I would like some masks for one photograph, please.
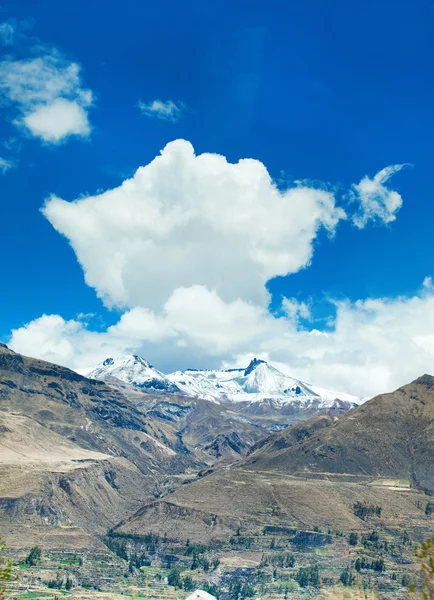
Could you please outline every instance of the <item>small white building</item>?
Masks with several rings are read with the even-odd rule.
[[[194,592],[185,599],[187,600],[216,600],[216,598],[212,595],[202,590],[197,590]]]

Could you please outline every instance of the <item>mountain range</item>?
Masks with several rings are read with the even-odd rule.
[[[165,375],[140,356],[128,355],[115,358],[107,358],[95,367],[77,370],[79,373],[88,377],[103,380],[109,377],[113,377],[146,391],[170,393],[205,399],[218,403],[242,403],[246,404],[259,403],[280,408],[286,405],[292,405],[305,409],[323,410],[335,408],[348,409],[360,404],[364,399],[345,393],[336,392],[308,384],[284,374],[264,360],[254,358],[247,367],[222,370],[205,370],[189,369]]]
[[[17,354],[0,343],[0,527],[11,548],[25,548],[40,542],[47,548],[101,548],[101,539],[109,529],[116,537],[157,533],[172,539],[205,543],[212,539],[223,540],[239,531],[259,535],[265,527],[304,529],[367,529],[373,525],[354,514],[355,503],[382,507],[381,527],[416,529],[425,524],[426,494],[434,493],[434,378],[427,374],[392,393],[383,394],[348,411],[322,410],[301,421],[292,414],[245,411],[262,405],[258,384],[286,400],[283,407],[292,407],[298,396],[307,397],[313,389],[299,381],[300,393],[280,385],[290,380],[265,362],[254,361],[245,369],[222,371],[188,371],[214,383],[219,377],[245,386],[239,395],[251,393],[256,400],[249,402],[202,397],[141,387],[149,378],[150,365],[138,357],[109,361],[104,366],[103,380],[85,377],[64,367]]]

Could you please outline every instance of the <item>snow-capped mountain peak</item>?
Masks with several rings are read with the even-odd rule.
[[[244,391],[248,393],[258,393],[274,395],[285,395],[294,396],[304,395],[315,396],[316,394],[300,381],[285,375],[265,361],[254,358],[249,365],[244,371],[244,376],[245,380],[242,384]]]
[[[167,376],[186,395],[193,395],[218,402],[245,402],[249,403],[267,401],[280,405],[295,403],[307,406],[314,405],[320,408],[329,408],[341,402],[349,406],[359,404],[361,399],[349,394],[343,394],[312,386],[289,376],[281,372],[266,361],[254,358],[247,367],[238,369],[216,370],[199,370],[191,369],[175,372]]]
[[[349,407],[361,403],[360,399],[354,396],[335,392],[308,384],[284,374],[264,360],[254,358],[247,367],[222,370],[202,370],[190,369],[179,371],[166,375],[156,369],[142,357],[135,355],[128,355],[115,358],[108,358],[92,369],[81,369],[79,373],[91,378],[102,379],[112,376],[142,389],[154,392],[174,393],[206,399],[215,402],[234,402],[255,403],[265,401],[274,405],[294,404],[321,409],[329,408],[341,403]]]
[[[164,391],[170,393],[180,393],[176,385],[169,381],[165,375],[159,371],[143,358],[137,355],[126,355],[114,358],[111,357],[107,358],[94,368],[79,370],[80,374],[90,378],[101,379],[112,376],[124,382],[143,389],[148,389],[154,391]]]

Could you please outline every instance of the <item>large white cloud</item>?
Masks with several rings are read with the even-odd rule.
[[[396,386],[428,370],[434,359],[434,338],[425,333],[434,322],[434,295],[430,281],[415,298],[381,299],[337,303],[335,323],[327,333],[303,326],[311,318],[308,304],[284,298],[279,319],[268,312],[269,295],[264,284],[274,276],[291,274],[307,266],[312,258],[316,239],[321,228],[333,236],[339,222],[348,216],[336,204],[334,193],[305,183],[280,191],[261,162],[247,158],[231,165],[222,155],[206,154],[196,156],[190,142],[178,140],[167,145],[159,156],[116,189],[70,202],[51,196],[42,211],[56,230],[69,240],[83,269],[86,281],[109,306],[120,306],[126,310],[117,323],[100,333],[80,319],[66,321],[58,315],[45,315],[12,332],[10,346],[18,351],[77,368],[91,366],[104,358],[129,352],[140,353],[166,372],[180,368],[244,364],[255,354],[270,360],[298,377],[319,385],[367,396]],[[353,189],[354,199],[359,198],[358,216],[365,222],[374,219],[388,223],[399,208],[394,192],[384,186],[390,174],[399,168],[388,167],[371,179],[366,177]]]
[[[0,90],[6,102],[16,107],[18,115],[14,123],[23,127],[30,133],[46,142],[57,143],[72,135],[87,137],[91,130],[88,118],[88,109],[92,102],[92,92],[82,87],[79,65],[64,58],[59,52],[52,50],[34,58],[13,60],[8,58],[0,62]]]
[[[276,187],[262,162],[250,159],[241,160],[236,164],[228,163],[225,157],[214,154],[195,155],[192,145],[185,140],[178,140],[167,145],[158,157],[117,188],[95,196],[68,202],[54,196],[47,201],[43,212],[55,229],[68,238],[84,271],[87,282],[107,304],[130,307],[141,306],[160,309],[176,288],[202,285],[216,291],[226,303],[240,298],[264,305],[269,300],[264,285],[269,278],[295,272],[309,264],[313,253],[313,243],[321,227],[333,234],[339,221],[345,217],[344,211],[336,206],[333,194],[322,189],[299,185],[282,192]]]
[[[17,351],[74,367],[92,366],[104,358],[128,352],[141,353],[164,371],[194,366],[207,367],[243,365],[255,355],[269,360],[292,375],[314,384],[366,396],[394,389],[426,372],[434,372],[434,294],[431,281],[427,280],[418,295],[391,299],[374,299],[337,303],[335,323],[328,333],[300,326],[298,315],[308,317],[307,307],[292,300],[286,303],[287,315],[280,318],[273,317],[265,310],[241,300],[225,303],[214,292],[195,286],[176,290],[159,314],[139,308],[126,312],[117,324],[100,333],[93,331],[81,320],[66,321],[57,315],[44,316],[12,332],[9,345]]]

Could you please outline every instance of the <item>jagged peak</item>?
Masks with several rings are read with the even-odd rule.
[[[266,361],[261,359],[253,358],[247,368],[245,369],[244,374],[246,376],[248,375],[260,365],[262,364],[269,365]]]

